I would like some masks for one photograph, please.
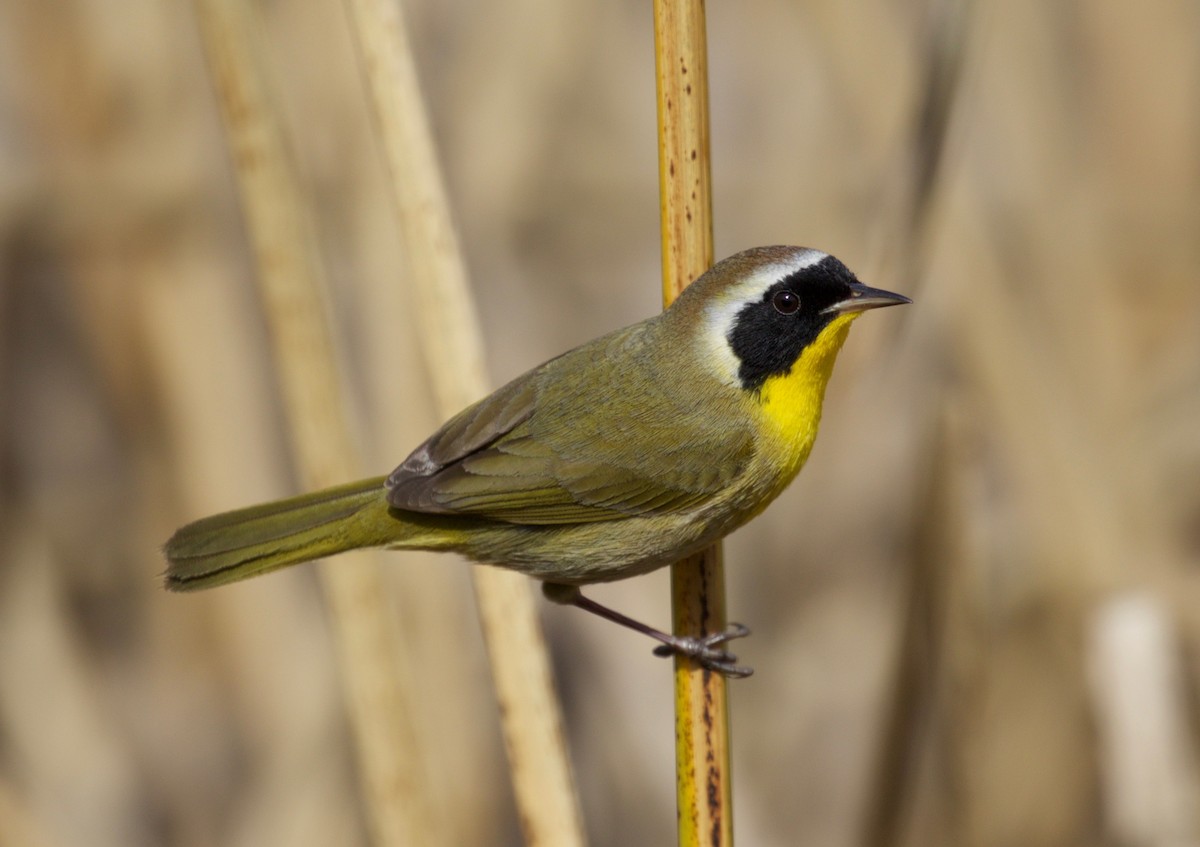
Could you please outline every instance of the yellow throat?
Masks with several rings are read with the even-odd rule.
[[[824,328],[815,340],[804,349],[788,373],[768,378],[759,392],[758,403],[764,422],[763,438],[775,437],[778,441],[774,447],[780,460],[782,474],[781,487],[786,485],[802,467],[812,448],[820,421],[824,394],[837,356],[847,336],[850,324],[860,314],[855,312],[839,315]]]

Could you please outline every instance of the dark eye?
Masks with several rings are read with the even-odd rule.
[[[785,289],[777,292],[773,295],[772,303],[776,311],[784,315],[791,315],[797,312],[801,305],[799,296],[795,292]]]

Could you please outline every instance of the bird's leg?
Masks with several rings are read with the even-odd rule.
[[[737,665],[737,656],[722,648],[728,641],[750,635],[750,628],[738,623],[730,623],[723,632],[710,634],[700,638],[669,634],[637,621],[585,597],[577,586],[558,583],[543,582],[543,593],[546,598],[558,604],[571,605],[646,635],[662,643],[652,651],[657,655],[665,657],[678,654],[692,658],[705,668],[733,678],[742,678],[753,674],[752,668]]]

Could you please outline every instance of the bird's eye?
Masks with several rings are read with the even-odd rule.
[[[776,311],[784,315],[791,315],[795,313],[799,310],[801,304],[799,296],[795,292],[786,289],[776,292],[773,296],[772,303]]]

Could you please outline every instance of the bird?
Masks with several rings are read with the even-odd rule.
[[[817,434],[826,387],[852,322],[867,310],[912,302],[908,297],[865,285],[838,259],[817,249],[768,245],[739,252],[704,271],[665,311],[547,360],[455,415],[423,442],[390,474],[204,518],[178,529],[165,544],[165,587],[176,592],[206,589],[352,549],[373,548],[448,551],[475,562],[514,569],[541,581],[547,599],[593,612],[658,640],[657,655],[681,654],[730,677],[750,674],[724,645],[750,632],[739,624],[698,638],[668,634],[585,598],[580,587],[644,574],[702,550],[762,512],[792,481],[809,456]]]

